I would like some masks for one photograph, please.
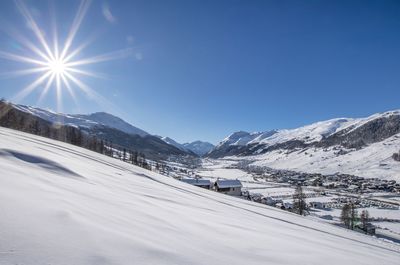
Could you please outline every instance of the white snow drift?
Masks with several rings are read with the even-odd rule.
[[[258,204],[204,190],[71,145],[6,129],[0,127],[0,265],[18,264],[29,265],[50,264],[54,265],[113,264],[317,264],[398,264],[400,257],[399,246],[381,241],[368,236],[335,227]]]

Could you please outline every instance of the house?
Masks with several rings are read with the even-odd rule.
[[[211,186],[211,181],[209,180],[197,178],[188,178],[186,179],[181,179],[181,181],[186,183],[189,184],[199,187],[207,189],[211,189],[212,185]]]
[[[323,203],[318,201],[314,201],[309,203],[310,205],[310,207],[318,209],[324,209],[328,207]]]
[[[214,189],[218,192],[220,192],[229,195],[237,196],[241,196],[242,192],[241,190],[242,186],[241,182],[238,180],[226,180],[218,179],[214,184]]]

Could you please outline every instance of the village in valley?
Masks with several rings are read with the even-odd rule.
[[[313,218],[333,225],[346,227],[356,231],[397,243],[400,243],[400,184],[393,180],[388,180],[377,178],[368,178],[347,174],[339,174],[326,175],[273,169],[268,167],[252,166],[251,161],[231,159],[203,159],[201,163],[191,167],[175,162],[169,162],[160,173],[198,187],[256,202],[262,204],[288,211],[295,212],[294,207],[296,200],[296,187],[301,187],[305,203],[305,215],[309,218]],[[347,224],[343,217],[343,213],[348,206],[353,208],[353,220],[351,225]]]

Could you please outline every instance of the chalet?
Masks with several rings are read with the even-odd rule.
[[[218,179],[214,184],[214,189],[218,192],[220,192],[229,195],[237,196],[241,196],[242,192],[241,190],[242,186],[241,182],[238,180],[225,180]]]
[[[210,180],[203,179],[197,178],[189,178],[185,179],[181,179],[181,181],[186,183],[189,184],[199,187],[207,189],[211,189],[212,186]]]

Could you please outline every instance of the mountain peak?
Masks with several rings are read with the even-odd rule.
[[[214,147],[211,143],[205,142],[198,140],[193,142],[181,144],[177,142],[169,137],[165,137],[157,136],[165,142],[178,148],[184,151],[188,151],[193,152],[193,153],[199,155],[197,156],[202,156],[206,154],[211,151]]]
[[[136,134],[141,136],[145,136],[150,134],[145,131],[140,129],[132,125],[120,118],[111,114],[104,112],[96,112],[91,114],[85,115],[70,115],[68,116],[73,116],[93,121],[106,126],[110,127],[115,128],[129,134]]]
[[[208,142],[200,141],[199,140],[189,143],[184,143],[183,146],[193,152],[200,156],[203,156],[210,152],[214,147],[214,145]]]
[[[226,145],[230,145],[241,146],[246,145],[256,139],[263,139],[272,135],[276,133],[278,131],[274,130],[270,130],[272,131],[259,132],[255,132],[251,133],[244,131],[238,131],[231,134],[222,141],[220,142],[218,146]]]

